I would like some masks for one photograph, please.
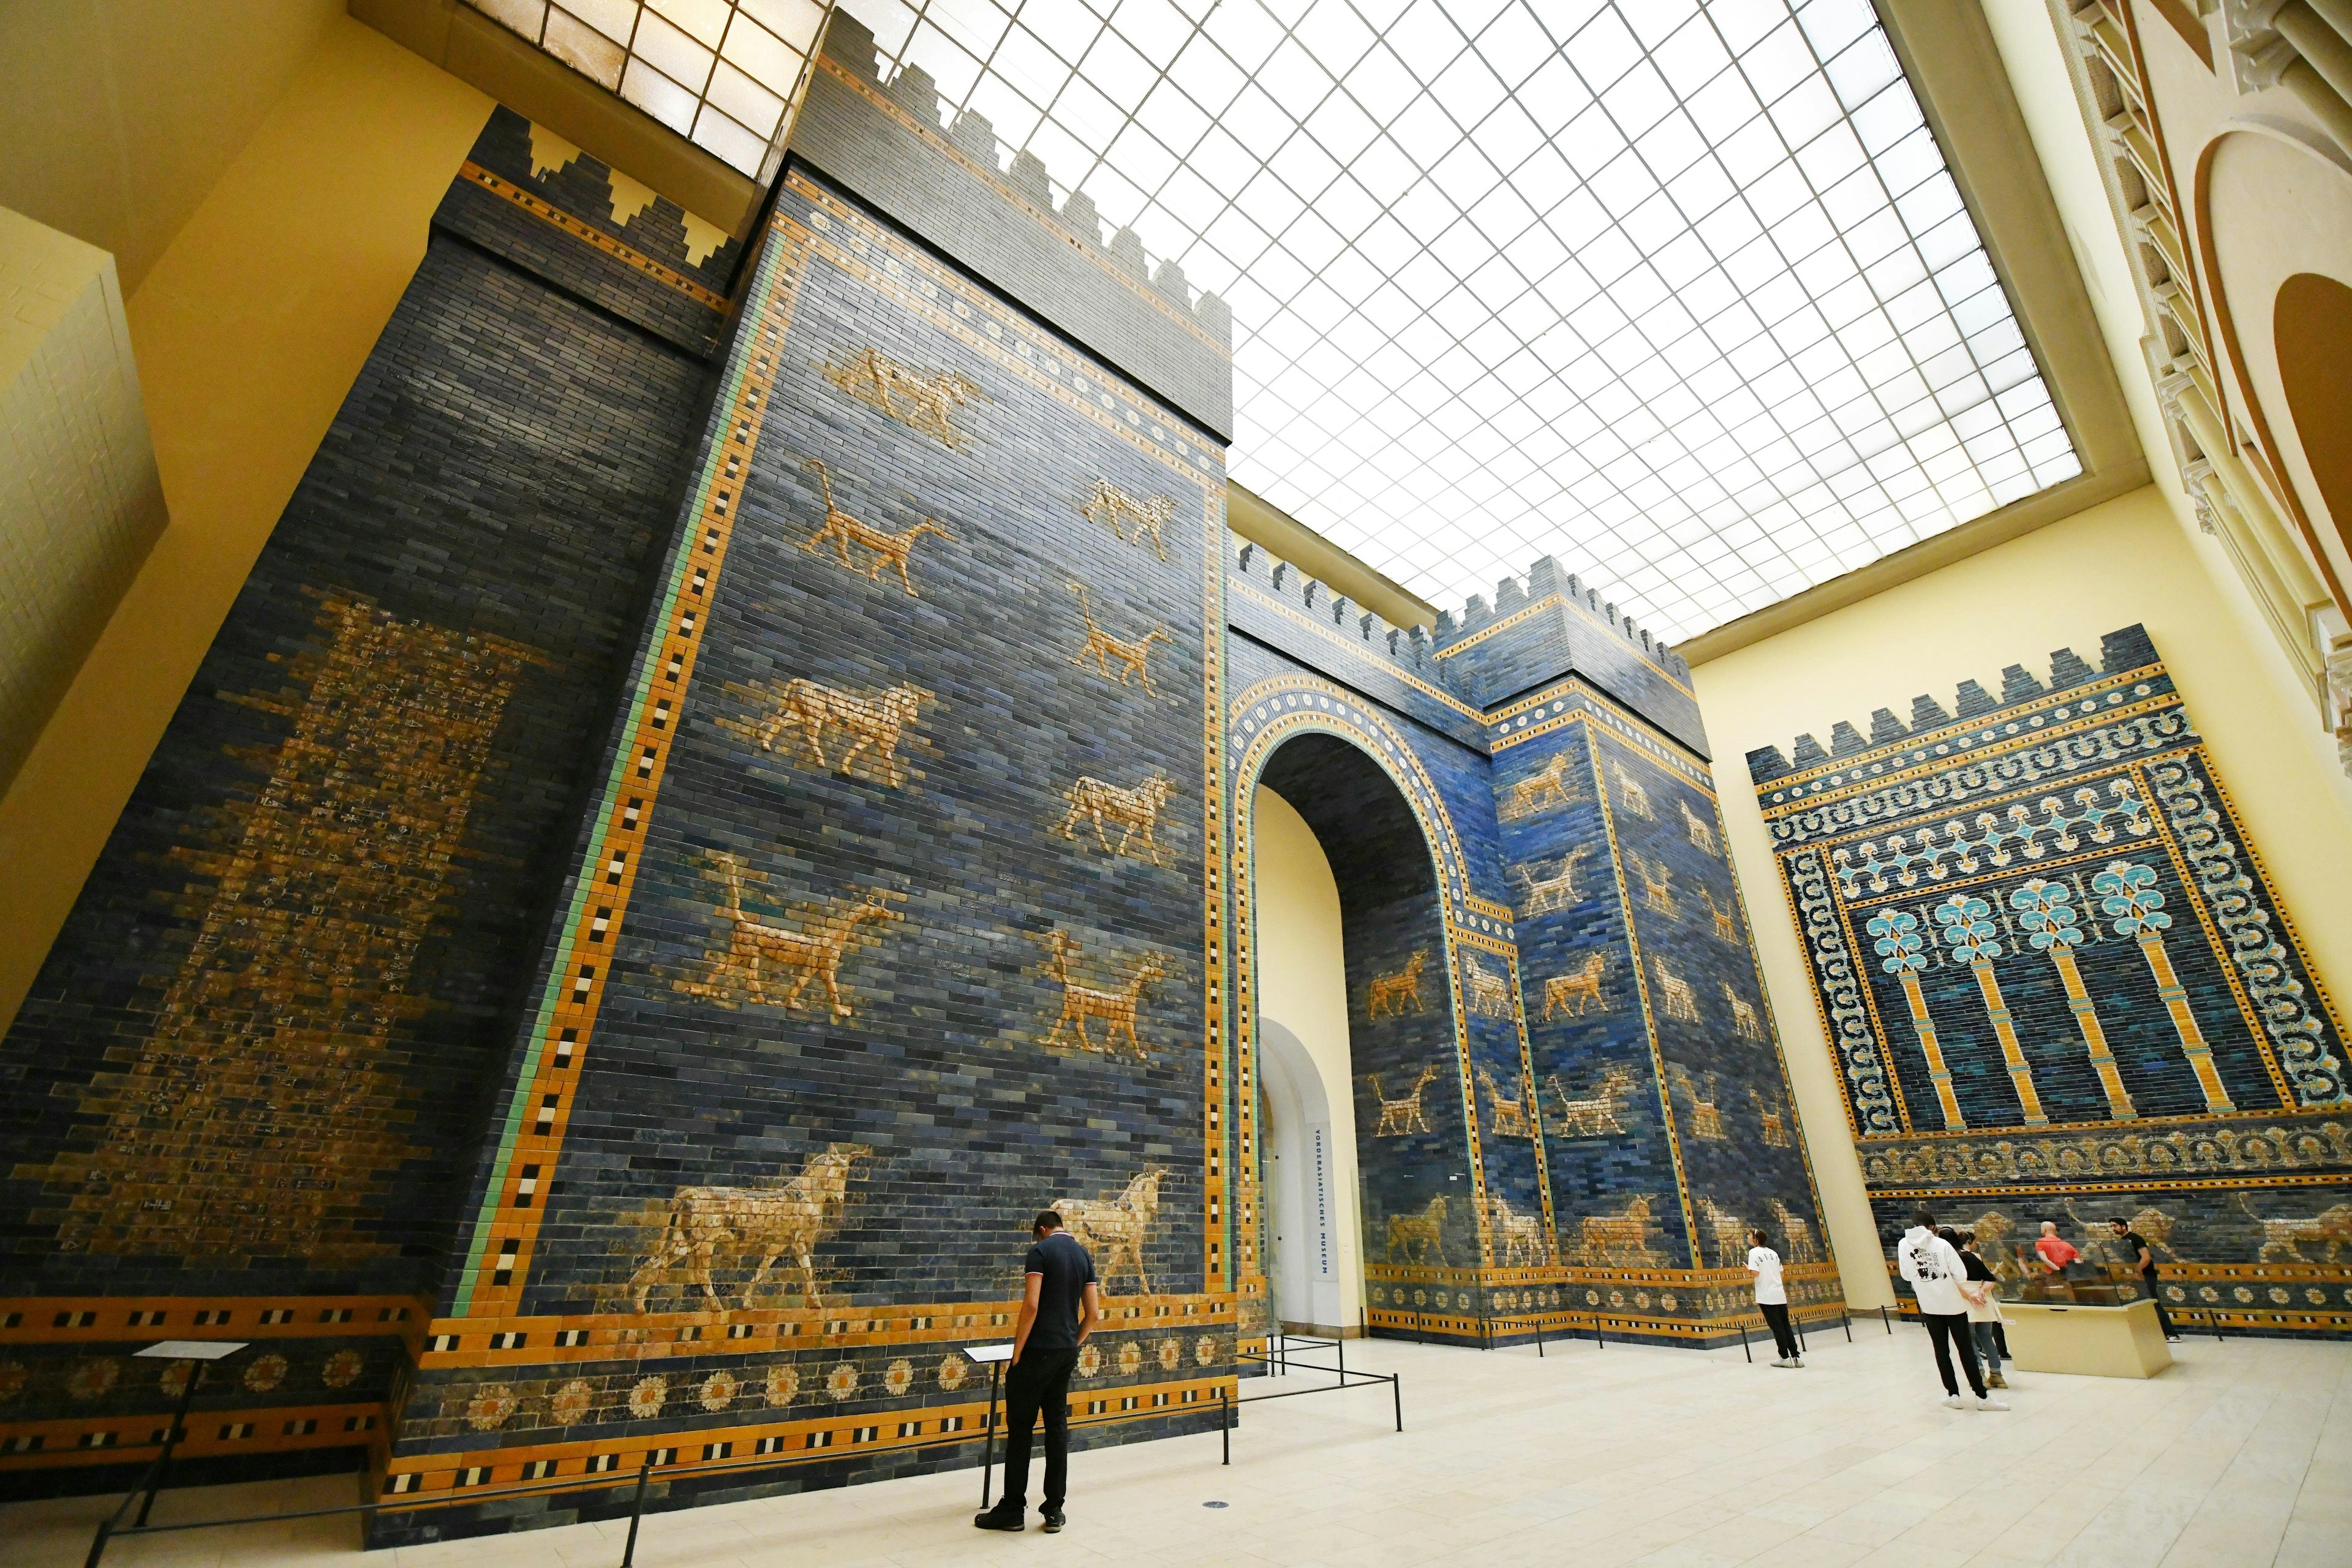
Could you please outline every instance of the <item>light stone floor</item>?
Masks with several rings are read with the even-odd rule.
[[[1853,1345],[1831,1330],[1801,1373],[1745,1363],[1740,1354],[1580,1344],[1486,1353],[1379,1342],[1351,1348],[1350,1363],[1402,1373],[1407,1433],[1394,1436],[1384,1387],[1248,1407],[1223,1469],[1213,1434],[1077,1456],[1066,1533],[992,1536],[971,1530],[978,1479],[971,1470],[647,1517],[636,1560],[649,1568],[933,1568],[1055,1563],[1148,1568],[1214,1563],[1378,1568],[1404,1564],[1776,1565],[2126,1565],[2132,1568],[2344,1568],[2352,1563],[2352,1344],[2189,1340],[2172,1370],[2147,1382],[2019,1373],[2007,1415],[1945,1410],[1923,1331],[1856,1321]],[[109,1565],[352,1564],[356,1527],[335,1521],[146,1537],[110,1550]],[[402,1551],[366,1559],[385,1568],[608,1568],[620,1561],[621,1526],[572,1526]],[[79,1564],[106,1499],[73,1499],[0,1508],[0,1563],[29,1568]],[[353,1500],[348,1477],[166,1494],[157,1521]]]

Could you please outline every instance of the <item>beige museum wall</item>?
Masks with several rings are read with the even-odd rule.
[[[237,29],[224,37],[172,20],[202,13],[217,22],[274,8],[62,4],[10,8],[7,55],[50,73],[36,102],[19,95],[0,114],[12,137],[0,201],[119,255],[128,320],[170,521],[0,803],[0,850],[9,915],[0,922],[0,1028],[5,1027],[212,637],[424,253],[428,219],[491,108],[489,100],[333,8],[275,6],[292,20],[255,59],[239,58]],[[16,122],[44,114],[103,144],[93,151],[62,133],[16,139]],[[280,57],[310,40],[290,66]]]
[[[1753,789],[1746,784],[1745,752],[1808,732],[1825,739],[1838,719],[1867,731],[1871,711],[1884,706],[1907,719],[1912,697],[1924,691],[1949,707],[1958,680],[1971,676],[1997,692],[2002,668],[2019,662],[2046,677],[2048,652],[2069,646],[2096,665],[2101,633],[2141,622],[2174,674],[2247,832],[2331,996],[2352,980],[2352,786],[2314,731],[2310,710],[2275,668],[2280,658],[2228,598],[2237,585],[2218,579],[2158,489],[2152,485],[1693,669],[1714,752],[1733,859],[1752,911],[1755,933],[1848,1299],[1863,1305],[1892,1300],[1806,964]]]
[[[1316,1066],[1331,1114],[1339,1279],[1353,1299],[1344,1322],[1350,1326],[1363,1322],[1361,1224],[1356,1127],[1341,911],[1336,881],[1318,838],[1296,809],[1271,790],[1259,788],[1253,805],[1252,844],[1255,870],[1255,986],[1260,1015],[1277,1020],[1299,1038]]]

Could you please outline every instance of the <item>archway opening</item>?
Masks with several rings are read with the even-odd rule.
[[[1476,1215],[1470,1195],[1436,865],[1422,826],[1396,784],[1361,748],[1333,735],[1307,733],[1282,742],[1261,770],[1255,808],[1255,974],[1259,1018],[1261,1177],[1265,1202],[1265,1269],[1276,1315],[1297,1331],[1362,1331],[1368,1276],[1386,1264],[1475,1257]],[[1403,1253],[1391,1244],[1391,1220],[1404,1217]]]
[[[2313,273],[2296,273],[2281,286],[2273,306],[2273,325],[2280,375],[2296,432],[2322,500],[2347,549],[2352,551],[2352,289],[2333,278]]]

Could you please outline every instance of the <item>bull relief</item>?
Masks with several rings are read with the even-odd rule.
[[[824,378],[847,395],[955,451],[970,447],[972,437],[954,423],[954,414],[966,406],[988,401],[983,390],[959,372],[915,370],[869,347],[816,366]]]
[[[688,1285],[698,1285],[712,1310],[727,1310],[712,1277],[715,1265],[740,1266],[757,1258],[739,1301],[743,1310],[752,1308],[755,1293],[779,1260],[790,1259],[800,1270],[803,1304],[814,1309],[824,1305],[815,1265],[816,1247],[837,1229],[854,1165],[874,1152],[864,1146],[836,1142],[809,1159],[796,1174],[772,1188],[696,1186],[679,1189],[669,1203],[657,1240],[628,1280],[636,1312],[643,1314],[661,1277],[684,1263]]]

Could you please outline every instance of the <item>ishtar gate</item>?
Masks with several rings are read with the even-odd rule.
[[[1228,0],[285,0],[211,16],[80,0],[5,25],[0,529],[0,1531],[46,1563],[132,1556],[163,1526],[236,1561],[299,1513],[317,1557],[542,1531],[548,1554],[742,1563],[667,1513],[841,1562],[971,1549],[964,1471],[998,1485],[1010,1392],[1065,1353],[1070,1529],[1192,1560],[1489,1562],[1498,1542],[1856,1562],[1889,1455],[2027,1425],[1975,1484],[1903,1504],[1965,1561],[2339,1562],[2352,1388],[2352,1062],[2336,999],[2352,949],[2352,14],[2337,0],[1718,0],[1666,5]],[[1097,1315],[1069,1350],[1031,1346],[1042,1210],[1088,1255]],[[1334,1483],[1359,1487],[1312,1531],[1268,1510]],[[2240,1444],[2294,1485],[2233,1481]]]

